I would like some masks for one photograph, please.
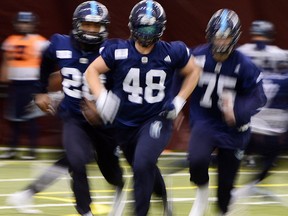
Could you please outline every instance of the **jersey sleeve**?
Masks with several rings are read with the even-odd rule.
[[[62,37],[58,34],[54,34],[50,39],[50,43],[46,49],[43,52],[40,68],[40,78],[38,83],[37,84],[38,93],[46,93],[47,91],[48,82],[50,74],[56,71],[57,65],[57,61],[55,45],[56,44],[60,42],[60,37]]]
[[[100,54],[103,59],[108,67],[109,69],[113,69],[115,62],[115,51],[116,51],[118,46],[117,45],[117,41],[119,40],[113,39],[109,39],[111,40],[106,40],[103,45],[100,49]]]
[[[242,62],[241,68],[239,72],[239,81],[238,86],[239,90],[235,100],[234,110],[237,126],[241,126],[249,122],[251,117],[259,111],[259,108],[264,106],[267,100],[263,88],[262,77],[259,69],[247,58],[244,62]]]
[[[180,69],[184,67],[188,62],[191,56],[190,49],[186,46],[184,42],[178,41],[173,41],[175,42],[171,42],[172,47],[171,51],[171,57],[173,61],[172,61],[177,69]]]

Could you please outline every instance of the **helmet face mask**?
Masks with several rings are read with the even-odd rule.
[[[233,11],[228,9],[221,9],[214,13],[209,22],[206,29],[206,38],[212,45],[212,53],[214,54],[221,55],[225,55],[229,56],[230,53],[234,50],[235,46],[239,39],[241,34],[241,30],[240,32],[241,26],[240,21],[237,14]],[[223,40],[225,39],[227,43],[220,44],[214,42],[219,38]]]
[[[220,37],[222,36],[218,37],[216,35],[213,39],[213,43],[212,41],[213,47],[213,52],[218,53],[225,53],[229,52],[229,50],[231,47],[232,40],[233,40],[231,36],[225,37],[227,36],[223,37]]]
[[[84,2],[77,7],[74,12],[73,17],[73,27],[72,34],[75,39],[79,42],[85,44],[92,45],[96,45],[100,44],[107,39],[108,35],[108,24],[110,23],[108,10],[107,9],[104,5],[98,2],[94,1],[86,1],[88,2]],[[82,23],[94,23],[98,25],[99,23],[100,27],[99,32],[85,30],[82,26]]]
[[[161,5],[157,2],[150,0],[143,0],[134,6],[130,14],[128,27],[130,28],[132,38],[144,47],[148,47],[152,45],[158,41],[163,34],[165,29],[166,19],[166,15],[164,10]]]

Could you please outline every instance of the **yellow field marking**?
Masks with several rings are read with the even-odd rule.
[[[40,192],[37,194],[42,195],[48,195],[63,194],[73,194],[73,192],[71,191],[63,191],[61,192]],[[113,189],[108,189],[102,190],[96,189],[98,190],[90,190],[91,193],[107,193],[111,192],[109,193],[113,193],[116,191]]]
[[[92,204],[91,206],[91,210],[94,215],[101,214],[106,214],[110,212],[111,211],[111,207],[106,205],[98,204]],[[79,216],[79,214],[65,214],[67,215],[63,215],[66,216]]]
[[[58,201],[71,203],[72,201],[74,204],[75,200],[74,198],[62,198],[58,197],[44,196],[34,196],[35,198],[45,200],[49,200]]]

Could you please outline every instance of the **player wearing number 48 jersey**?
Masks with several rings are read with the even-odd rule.
[[[148,214],[151,196],[156,178],[160,173],[156,164],[159,156],[168,143],[172,129],[172,119],[176,118],[184,105],[188,96],[191,94],[198,80],[200,70],[195,64],[193,59],[184,43],[180,42],[172,42],[170,43],[160,40],[165,28],[166,20],[165,11],[157,1],[145,0],[136,4],[130,13],[129,26],[131,33],[131,39],[127,40],[106,41],[104,49],[99,57],[87,68],[86,77],[89,86],[97,99],[96,106],[103,120],[107,122],[113,122],[116,115],[115,124],[118,127],[117,132],[117,141],[122,149],[127,160],[132,167],[134,174],[134,184],[135,212],[137,216],[144,216]],[[181,88],[176,97],[173,97],[172,90],[173,76],[177,70],[185,77]],[[113,92],[108,92],[101,83],[99,77],[101,73],[110,73],[113,81]],[[119,101],[120,106],[118,111]]]
[[[231,195],[231,191],[241,159],[243,155],[243,151],[248,143],[251,134],[249,126],[250,119],[253,114],[257,113],[257,109],[266,103],[266,98],[264,93],[259,69],[252,63],[250,59],[234,49],[241,33],[240,26],[240,21],[237,14],[233,11],[226,9],[221,9],[212,16],[207,26],[206,32],[207,44],[199,46],[193,49],[193,54],[203,71],[197,86],[191,98],[190,107],[190,113],[191,135],[189,147],[190,180],[195,183],[198,187],[196,198],[189,216],[199,216],[204,215],[205,209],[208,202],[208,188],[209,178],[208,171],[211,154],[216,148],[218,153],[218,206],[221,216],[227,213]]]

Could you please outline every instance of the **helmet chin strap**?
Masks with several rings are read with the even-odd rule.
[[[222,62],[226,60],[230,55],[233,49],[230,47],[224,52],[216,52],[215,50],[213,51],[212,49],[213,57],[217,62]]]

